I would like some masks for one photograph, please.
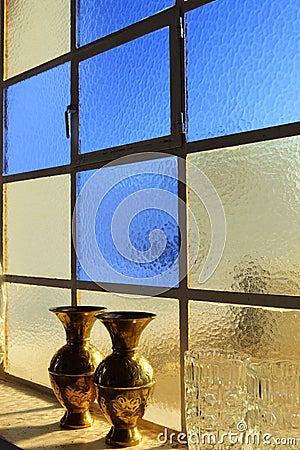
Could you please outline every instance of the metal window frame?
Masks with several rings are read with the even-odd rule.
[[[180,157],[178,170],[181,180],[186,180],[186,170],[184,162],[190,153],[211,150],[291,136],[299,134],[300,123],[295,123],[187,143],[183,131],[178,129],[178,114],[182,113],[184,120],[186,115],[186,76],[185,72],[186,60],[185,38],[181,35],[184,28],[184,13],[190,10],[211,2],[213,0],[178,0],[173,7],[84,46],[76,48],[76,0],[71,0],[71,47],[70,52],[13,77],[3,81],[4,45],[1,45],[0,90],[0,99],[1,117],[3,117],[3,93],[4,89],[18,82],[67,62],[71,63],[71,103],[78,106],[78,73],[79,63],[91,57],[166,26],[170,29],[171,110],[172,135],[138,143],[82,154],[78,154],[78,114],[72,114],[71,153],[71,163],[67,165],[3,176],[2,172],[3,150],[1,144],[0,165],[0,173],[1,193],[5,183],[63,174],[71,174],[71,213],[74,209],[76,198],[76,175],[79,171],[100,168],[108,162],[117,163],[120,156],[131,155],[135,159],[135,152],[149,153],[158,152]],[[179,224],[182,234],[181,245],[183,249],[179,265],[181,280],[178,288],[171,288],[156,296],[163,298],[173,298],[178,300],[180,315],[180,345],[182,426],[185,430],[184,411],[184,353],[188,348],[188,300],[240,305],[262,306],[280,308],[300,309],[300,296],[293,296],[213,291],[189,288],[187,278],[187,234],[186,211],[178,210]],[[152,288],[148,286],[102,283],[103,288],[94,282],[76,280],[76,255],[74,245],[71,241],[71,280],[11,275],[4,275],[3,282],[64,288],[70,289],[72,294],[72,305],[77,305],[77,290],[84,290],[110,292],[151,296]],[[1,215],[0,234],[1,264],[3,260],[3,205],[0,201],[0,211]],[[4,8],[5,0],[1,0],[1,43],[4,44]],[[179,183],[178,197],[186,204],[186,185]],[[0,131],[0,138],[3,143],[3,124],[1,120]]]

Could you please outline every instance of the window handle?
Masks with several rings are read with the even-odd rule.
[[[77,112],[77,107],[74,105],[68,105],[65,111],[65,122],[66,136],[68,140],[70,137],[70,122],[69,118],[70,114],[73,114]]]

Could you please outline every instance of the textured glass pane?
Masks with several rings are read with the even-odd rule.
[[[189,348],[194,351],[210,348],[247,353],[255,358],[264,359],[299,359],[300,331],[300,311],[260,307],[251,307],[190,301],[189,336]]]
[[[5,284],[8,306],[7,317],[7,345],[8,361],[6,369],[10,374],[45,385],[49,385],[48,372],[49,363],[56,350],[65,344],[65,335],[63,327],[57,318],[48,311],[49,307],[71,305],[71,299],[70,291],[66,289],[51,288],[47,287],[16,284]]]
[[[211,3],[187,13],[188,31],[187,39],[188,45],[188,63],[187,67],[188,87],[188,109],[189,123],[188,132],[189,140],[195,140],[245,131],[273,126],[286,123],[300,121],[300,104],[299,49],[300,27],[299,4],[293,0],[274,0],[270,1],[254,0],[222,0]]]
[[[51,177],[5,184],[4,192],[4,272],[11,274],[59,278],[70,278],[70,233],[70,223],[71,219],[70,212],[70,180],[68,175]]]
[[[81,63],[79,67],[80,79],[80,108],[79,112],[80,128],[80,152],[83,153],[158,137],[170,134],[170,77],[168,28],[164,28],[104,53],[100,54]]]
[[[156,383],[153,400],[144,417],[146,419],[164,426],[180,430],[180,353],[179,330],[179,314],[178,301],[173,299],[145,297],[136,297],[106,293],[99,293],[87,291],[80,291],[79,296],[80,305],[104,305],[111,311],[116,310],[133,310],[153,312],[158,316],[146,328],[141,337],[139,350],[149,361],[153,367]],[[105,327],[98,321],[94,327],[92,337],[93,341],[99,350],[105,355],[111,354],[111,342]]]
[[[67,164],[70,160],[70,143],[66,138],[64,116],[64,112],[70,101],[70,68],[68,63],[20,82],[7,88],[5,92],[4,153],[4,174],[10,174],[29,171]]]
[[[216,232],[212,240],[211,230],[216,224],[211,225],[205,208],[193,191],[189,191],[189,205],[199,227],[189,231],[189,248],[198,253],[195,264],[190,268],[189,279],[189,287],[230,291],[292,295],[300,295],[299,268],[300,229],[299,214],[300,186],[299,182],[300,164],[300,137],[290,137],[194,154],[189,157],[189,184],[197,187],[197,180],[193,176],[194,166],[206,175],[216,190],[223,204],[227,223],[226,242],[224,253],[213,275],[203,285],[198,280],[211,243],[215,239],[219,239]],[[198,231],[200,236],[200,246],[194,249]]]
[[[77,179],[78,196],[76,213],[77,221],[77,255],[78,259],[77,274],[79,279],[101,282],[111,282],[148,285],[153,286],[178,286],[178,223],[177,216],[178,205],[177,158],[170,158],[104,168],[94,171],[79,172]]]
[[[5,78],[11,77],[41,64],[70,51],[70,2],[65,0],[6,0],[5,19]]]
[[[84,45],[92,41],[100,38],[148,17],[173,5],[176,0],[157,0],[154,2],[142,2],[138,0],[131,0],[130,2],[122,0],[100,0],[96,2],[93,0],[77,0],[77,46]]]

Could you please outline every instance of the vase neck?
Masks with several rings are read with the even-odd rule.
[[[116,354],[121,354],[131,356],[136,353],[138,347],[139,341],[141,334],[152,318],[146,318],[135,320],[121,320],[117,319],[101,320],[109,332],[112,342],[113,352]]]
[[[125,348],[119,347],[121,346],[115,347],[113,346],[112,350],[115,355],[125,356],[130,357],[134,356],[137,352],[137,347],[133,348]]]
[[[89,346],[90,342],[90,339],[88,338],[82,339],[79,337],[74,337],[73,335],[70,337],[67,332],[67,336],[66,340],[68,345],[75,346]]]
[[[66,335],[67,345],[89,345],[91,331],[96,319],[93,313],[79,312],[81,313],[65,312],[56,312],[57,316],[62,323],[65,329]]]

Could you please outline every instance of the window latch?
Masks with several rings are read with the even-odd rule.
[[[176,117],[177,117],[177,123],[176,121],[177,126],[177,130],[179,134],[185,134],[186,130],[184,118],[184,114],[183,112],[179,112]]]
[[[65,112],[65,122],[66,136],[68,140],[70,137],[70,123],[69,116],[77,112],[77,107],[74,105],[68,105]]]

